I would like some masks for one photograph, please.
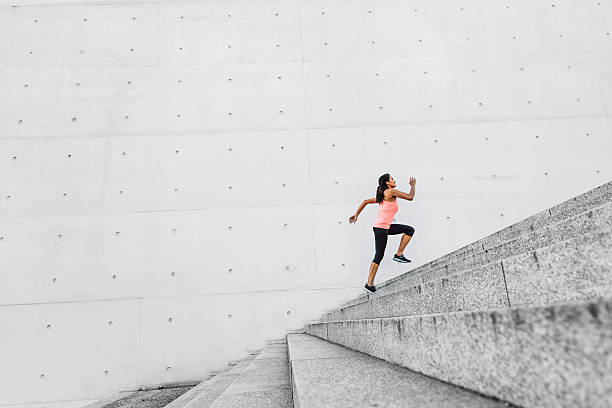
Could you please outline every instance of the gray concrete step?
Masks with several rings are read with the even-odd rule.
[[[174,386],[152,389],[139,390],[128,394],[121,398],[104,405],[103,408],[161,408],[165,407],[170,403],[186,393],[193,388],[193,385],[188,385],[184,386]]]
[[[435,378],[524,407],[572,407],[609,408],[612,400],[612,298],[604,298],[599,300],[566,302],[542,306],[529,306],[488,310],[399,317],[312,323],[306,326],[307,333]]]
[[[426,408],[447,408],[508,407],[509,404],[491,399],[364,354],[306,334],[288,334],[291,374],[295,408],[318,408],[322,407],[339,408],[381,407]]]
[[[526,231],[539,229],[546,225],[550,225],[572,216],[600,206],[606,203],[612,202],[612,180],[600,186],[543,211],[516,224],[508,231],[503,230],[497,233],[489,240],[492,246],[497,242],[514,238]],[[488,247],[485,240],[485,248]]]
[[[516,238],[527,231],[533,231],[547,225],[558,222],[565,218],[584,212],[612,201],[612,181],[563,202],[552,207],[539,212],[534,215],[467,245],[434,260],[430,262],[430,266],[435,266],[443,263],[448,259],[455,259],[465,253],[487,248],[494,246],[502,242]]]
[[[351,320],[368,318],[402,316],[515,306],[526,304],[546,304],[557,301],[586,299],[612,296],[612,226],[604,229],[582,235],[578,237],[531,251],[508,257],[503,260],[469,269],[452,275],[423,283],[415,283],[400,290],[381,294],[376,293],[358,303],[324,314],[321,321]]]
[[[526,232],[518,237],[511,240],[502,242],[486,249],[467,254],[462,257],[451,260],[442,266],[421,272],[424,281],[453,273],[470,266],[476,265],[497,260],[503,257],[531,250],[570,238],[597,229],[612,225],[612,201],[597,207],[535,230]]]
[[[407,273],[396,279],[390,280],[378,285],[376,295],[380,296],[410,287],[417,283],[422,283],[460,272],[464,270],[488,264],[512,256],[530,251],[604,228],[612,227],[612,201],[580,214],[562,220],[556,223],[525,234],[510,241],[506,241],[495,247],[451,261],[447,264],[438,268]],[[358,303],[370,295],[364,294],[347,304]]]
[[[188,392],[170,403],[164,408],[185,408],[189,407],[208,408],[225,390],[234,380],[244,372],[256,356],[254,353],[244,359],[231,363],[228,368],[220,371],[211,376],[197,385]]]
[[[88,404],[80,408],[103,408],[119,400],[123,399],[129,395],[133,394],[133,391],[121,391],[109,396]]]
[[[259,407],[272,408],[293,408],[293,402],[291,393],[287,345],[283,342],[273,342],[265,347],[251,362],[241,374],[237,376],[229,386],[209,405],[199,405],[198,401],[193,401],[185,408],[255,408]]]

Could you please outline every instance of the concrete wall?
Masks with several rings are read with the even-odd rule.
[[[0,0],[0,362],[0,403],[32,407],[73,406],[128,388],[198,379],[248,352],[361,290],[374,252],[372,225],[378,208],[369,205],[354,225],[346,222],[363,199],[373,197],[379,175],[390,172],[406,192],[410,175],[418,178],[416,200],[401,202],[396,222],[413,225],[417,232],[406,253],[416,266],[612,178],[612,1],[366,0],[173,1]],[[400,238],[390,238],[377,283],[409,269],[389,260]]]

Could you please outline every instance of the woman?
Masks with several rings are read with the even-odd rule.
[[[399,208],[397,201],[398,197],[411,201],[414,199],[415,191],[416,179],[411,176],[409,183],[411,187],[410,192],[407,193],[397,190],[395,180],[387,173],[379,177],[376,198],[372,198],[364,200],[359,207],[354,215],[349,218],[349,223],[356,222],[359,214],[367,204],[379,203],[379,213],[373,227],[375,238],[375,242],[376,254],[370,266],[369,278],[364,287],[367,292],[372,293],[376,291],[374,284],[374,279],[381,261],[383,257],[389,235],[403,234],[397,253],[394,255],[393,260],[404,263],[411,262],[402,255],[405,248],[410,241],[415,231],[413,227],[401,224],[391,224],[392,221]]]

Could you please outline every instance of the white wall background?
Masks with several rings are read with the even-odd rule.
[[[178,1],[0,0],[0,362],[0,404],[34,407],[75,407],[122,389],[198,379],[310,319],[360,290],[375,252],[372,226],[378,207],[368,206],[354,225],[346,222],[363,199],[373,197],[379,175],[390,172],[406,192],[410,175],[418,178],[416,200],[401,202],[396,221],[414,226],[417,232],[406,253],[416,266],[612,179],[612,0],[574,0],[546,1],[520,0],[320,0]],[[376,282],[380,282],[409,269],[389,261],[400,240],[392,236]]]

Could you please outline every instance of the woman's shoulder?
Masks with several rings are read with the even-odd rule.
[[[390,190],[392,189],[388,189],[384,191],[384,200],[387,201],[395,201],[398,199],[392,194],[394,193]]]

